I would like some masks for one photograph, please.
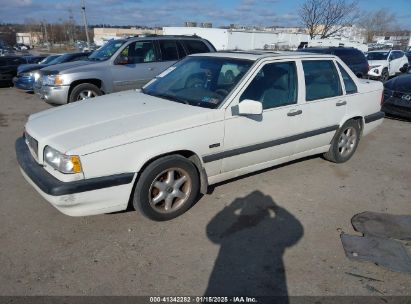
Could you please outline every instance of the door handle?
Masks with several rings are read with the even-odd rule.
[[[153,67],[149,67],[148,70],[153,71],[155,69]]]
[[[292,110],[288,112],[287,115],[288,116],[294,116],[302,114],[302,110]]]
[[[347,102],[345,101],[338,101],[336,104],[336,106],[342,106],[347,104]]]

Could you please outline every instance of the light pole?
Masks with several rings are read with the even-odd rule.
[[[88,27],[86,15],[85,8],[85,0],[82,0],[82,4],[81,6],[83,17],[84,24],[86,35],[88,49],[90,50],[90,41],[88,31]]]

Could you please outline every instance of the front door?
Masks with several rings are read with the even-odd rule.
[[[153,78],[159,73],[157,58],[158,58],[158,53],[153,42],[154,41],[137,41],[127,45],[116,59],[111,67],[111,71],[113,79],[113,89],[115,92],[124,90],[141,88],[145,84]]]
[[[238,99],[233,101],[234,106],[227,108],[225,122],[224,151],[222,155],[222,172],[227,172],[243,168],[266,163],[278,159],[287,158],[294,153],[295,143],[292,138],[299,123],[299,113],[297,109],[298,88],[296,62],[292,61],[281,61],[283,62],[267,63],[261,67],[254,77],[247,82],[243,91],[239,95]],[[263,104],[263,111],[262,115],[239,116],[237,103],[249,99],[259,101]]]

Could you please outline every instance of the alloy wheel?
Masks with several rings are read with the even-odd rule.
[[[182,207],[189,198],[192,188],[192,182],[188,173],[184,170],[180,168],[170,168],[158,174],[152,183],[149,190],[149,200],[150,206],[158,212],[163,213],[171,213]]]
[[[347,127],[341,134],[338,143],[338,150],[339,154],[343,157],[346,157],[352,153],[356,145],[358,137],[357,134],[356,130],[352,127]]]
[[[77,101],[84,100],[96,97],[97,95],[94,91],[90,90],[84,90],[79,93],[77,97]]]

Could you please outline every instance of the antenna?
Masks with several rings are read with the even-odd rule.
[[[85,9],[85,0],[82,0],[81,5],[82,12],[83,16],[84,25],[86,34],[87,44],[87,45],[90,50],[90,41],[88,31],[88,27],[86,14]]]

